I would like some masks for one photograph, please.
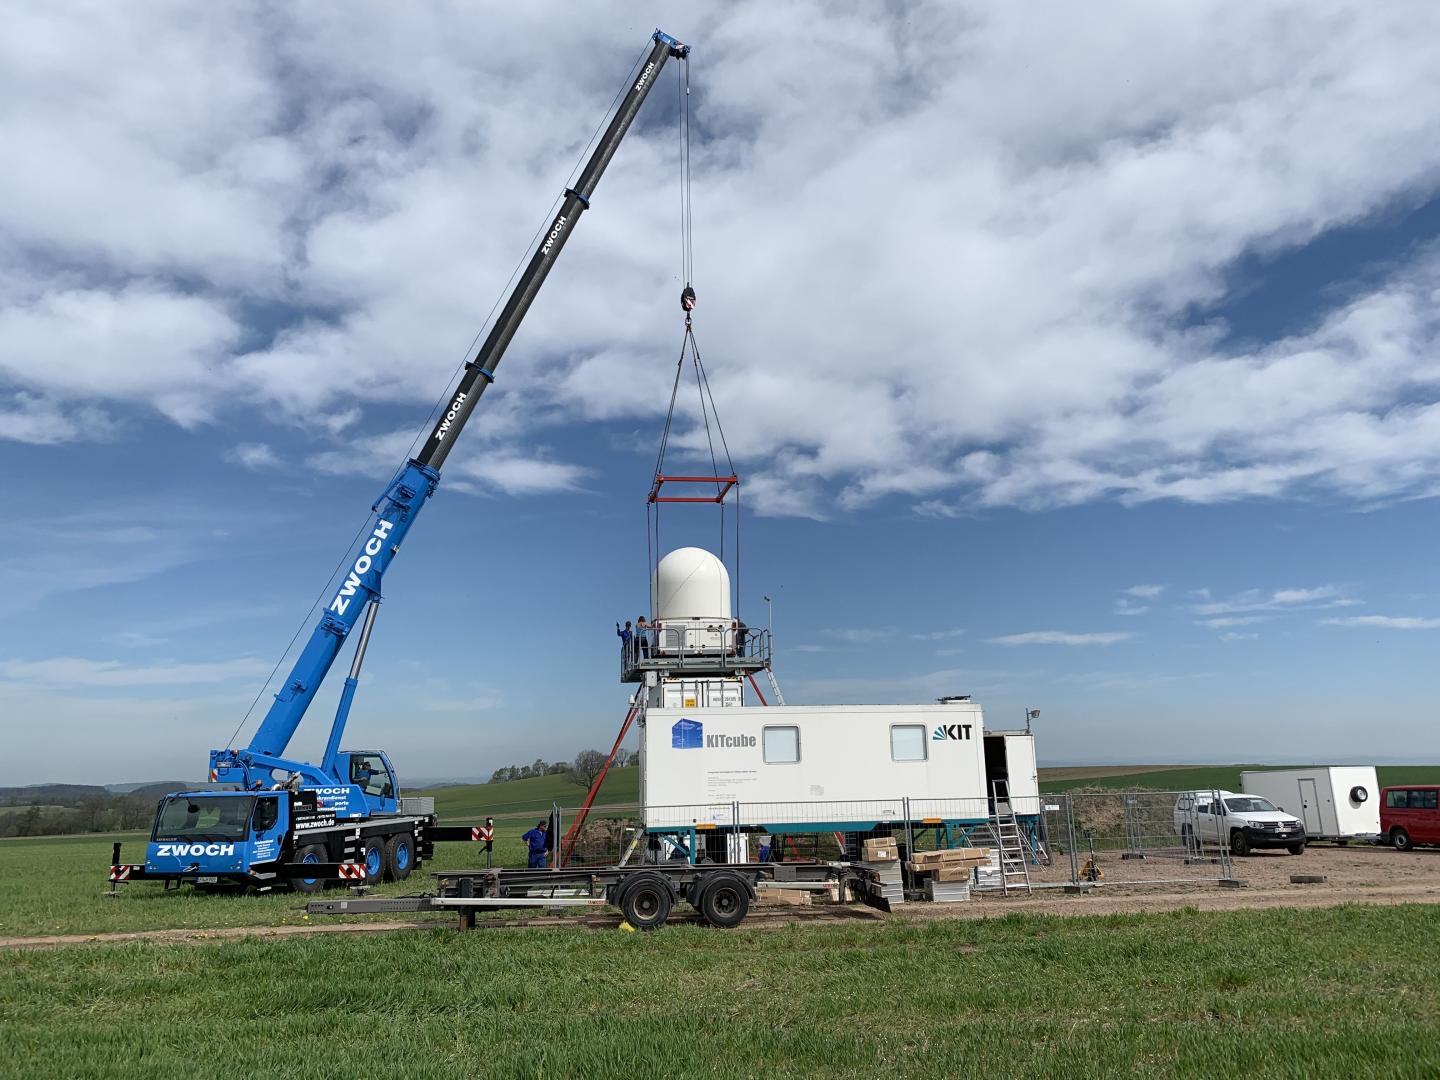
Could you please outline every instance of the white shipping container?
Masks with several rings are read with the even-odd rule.
[[[987,757],[993,773],[1011,763],[1010,794],[1018,814],[1039,810],[1032,737],[1024,733],[985,733],[980,705],[969,701],[930,705],[798,706],[706,708],[650,708],[645,718],[640,743],[641,791],[648,827],[682,826],[692,821],[729,822],[738,803],[742,824],[824,824],[901,819],[907,798],[912,819],[984,820],[988,815]]]
[[[1373,837],[1380,833],[1379,783],[1374,766],[1340,766],[1282,770],[1258,770],[1241,772],[1241,788],[1244,793],[1263,797],[1302,821],[1308,837],[1342,839]]]

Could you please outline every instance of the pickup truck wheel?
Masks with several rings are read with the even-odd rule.
[[[409,833],[396,833],[389,838],[385,846],[385,860],[387,877],[391,880],[402,881],[409,877],[415,865],[415,844],[413,835]]]
[[[324,847],[319,845],[310,845],[301,848],[297,853],[295,863],[316,864],[327,861],[327,853]],[[325,882],[319,878],[291,878],[291,886],[295,892],[305,894],[312,894],[320,890]]]
[[[359,861],[366,866],[366,884],[378,884],[387,877],[386,846],[384,837],[372,836],[362,838],[361,856]]]
[[[1306,842],[1299,842],[1288,846],[1288,850],[1291,855],[1301,855],[1304,853],[1306,846]]]
[[[1243,830],[1232,830],[1230,837],[1230,845],[1232,853],[1236,856],[1241,857],[1249,856],[1251,850],[1250,843]]]
[[[1390,839],[1393,846],[1397,851],[1408,851],[1413,849],[1413,843],[1407,830],[1402,827],[1397,827],[1391,830]]]
[[[748,912],[750,901],[749,893],[745,883],[733,874],[720,874],[706,884],[701,892],[699,907],[702,917],[712,926],[723,929],[734,928],[743,920]]]
[[[627,923],[637,930],[646,931],[656,929],[667,920],[671,907],[671,894],[668,884],[661,878],[644,875],[631,882],[622,892],[618,905]]]

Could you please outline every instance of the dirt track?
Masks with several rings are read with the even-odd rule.
[[[1264,852],[1234,861],[1234,875],[1247,884],[1242,888],[1222,888],[1213,881],[1142,886],[1112,880],[1078,896],[1047,889],[1030,896],[986,896],[955,904],[906,903],[888,918],[907,920],[1002,917],[1013,912],[1065,915],[1133,913],[1192,907],[1204,911],[1280,907],[1313,908],[1349,903],[1391,904],[1440,902],[1440,849],[1400,853],[1385,847],[1310,847],[1302,857]],[[449,918],[424,921],[389,921],[330,923],[303,926],[165,930],[89,935],[60,935],[0,938],[0,949],[50,948],[70,945],[151,941],[179,943],[217,941],[254,937],[284,938],[322,934],[348,934],[437,928],[451,925]],[[759,906],[746,925],[761,928],[800,923],[833,923],[841,913],[824,907],[790,908]],[[493,928],[521,925],[616,929],[619,916],[599,916],[538,918],[493,924]],[[1289,876],[1296,873],[1326,875],[1326,883],[1290,885]],[[1106,863],[1117,877],[1122,870],[1140,873],[1143,865]],[[869,917],[869,909],[842,909],[851,917]]]
[[[1286,907],[1322,907],[1354,902],[1382,904],[1440,903],[1440,848],[1401,853],[1385,847],[1351,845],[1346,847],[1312,846],[1301,856],[1264,852],[1233,860],[1233,875],[1247,884],[1240,888],[1222,888],[1213,880],[1190,883],[1141,886],[1114,880],[1123,877],[1218,874],[1218,868],[1168,866],[1142,861],[1102,860],[1107,881],[1082,895],[1068,895],[1056,889],[1039,890],[1034,896],[986,896],[959,905],[907,904],[896,913],[906,918],[995,917],[1017,911],[1052,914],[1099,914],[1173,910],[1188,906],[1203,910]],[[1290,884],[1291,874],[1324,875],[1328,880],[1319,884]],[[1068,877],[1068,863],[1055,878]]]

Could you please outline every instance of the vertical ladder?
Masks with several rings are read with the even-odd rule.
[[[1007,780],[996,780],[991,783],[992,807],[990,828],[1000,854],[1000,862],[1002,894],[1008,896],[1012,889],[1018,892],[1033,893],[1028,872],[1029,848],[1028,840],[1019,825],[1010,801]]]

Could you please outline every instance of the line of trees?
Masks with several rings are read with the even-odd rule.
[[[15,837],[137,830],[148,829],[156,813],[156,798],[127,795],[89,795],[81,798],[75,806],[61,806],[36,804],[8,806],[0,810],[0,837]]]
[[[491,784],[550,775],[565,775],[580,786],[588,788],[604,766],[606,755],[601,751],[590,749],[579,752],[573,761],[548,763],[540,759],[529,765],[510,765],[495,770],[490,779]],[[634,752],[623,749],[617,752],[612,768],[622,768],[637,764],[638,760]]]

